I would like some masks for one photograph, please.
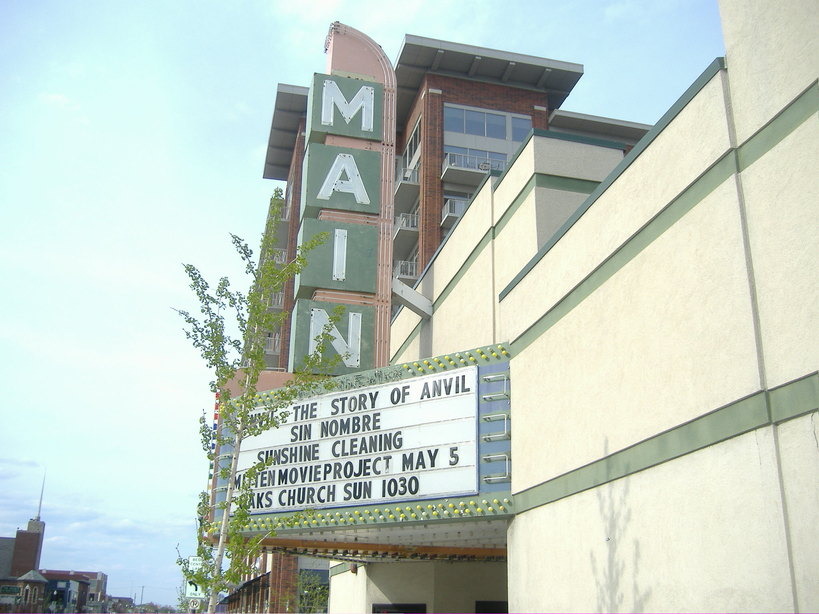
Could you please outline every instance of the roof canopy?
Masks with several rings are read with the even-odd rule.
[[[395,63],[397,82],[397,126],[403,126],[426,73],[430,72],[460,78],[500,84],[531,90],[543,91],[549,95],[550,107],[554,109],[562,104],[583,73],[582,65],[410,35],[406,35]],[[286,181],[297,136],[300,119],[306,114],[308,88],[285,84],[278,84],[263,178]]]

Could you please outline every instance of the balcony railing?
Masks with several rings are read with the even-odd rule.
[[[442,210],[442,214],[441,225],[448,228],[453,225],[455,221],[461,217],[465,211],[468,201],[461,199],[447,199],[444,203]]]
[[[277,248],[273,250],[273,258],[275,263],[280,265],[285,263],[287,259],[287,250],[285,249]]]
[[[395,217],[395,230],[403,229],[412,230],[418,230],[418,214],[402,213]]]
[[[277,333],[270,336],[266,337],[265,342],[265,346],[264,350],[265,354],[269,354],[278,355],[280,352],[280,335],[281,334]]]
[[[417,266],[418,265],[417,261],[396,261],[394,268],[394,276],[399,278],[410,279],[417,279],[418,275]]]
[[[268,300],[268,308],[273,309],[282,309],[284,304],[284,292],[278,292],[271,294]]]
[[[446,153],[443,163],[442,171],[444,171],[449,167],[472,170],[483,172],[488,172],[491,170],[504,171],[506,167],[506,161],[462,154],[452,153]]]
[[[418,168],[410,168],[396,167],[396,184],[400,184],[401,182],[405,182],[417,184],[419,180],[418,177]]]

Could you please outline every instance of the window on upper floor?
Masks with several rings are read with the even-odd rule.
[[[507,138],[506,116],[503,114],[444,105],[444,130],[472,135],[503,139]]]
[[[444,130],[449,132],[521,142],[528,134],[532,127],[532,121],[530,116],[508,113],[487,111],[449,104],[444,104]]]
[[[522,142],[526,137],[532,128],[532,122],[530,117],[521,117],[511,116],[511,122],[512,140],[516,142]]]
[[[420,122],[416,124],[416,125],[407,142],[404,153],[401,158],[401,161],[403,166],[402,170],[407,169],[413,169],[417,164],[420,154]]]

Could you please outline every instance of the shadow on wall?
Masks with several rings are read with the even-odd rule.
[[[599,561],[594,549],[590,553],[591,568],[594,577],[597,594],[597,612],[643,612],[652,590],[641,588],[639,582],[641,557],[639,540],[626,538],[631,520],[631,509],[628,504],[630,485],[629,477],[600,486],[595,490],[603,529],[606,550],[605,557]],[[625,600],[625,591],[630,579],[631,584],[630,589],[631,605],[624,607]],[[605,443],[605,455],[608,455],[608,441]],[[626,563],[631,558],[630,568]]]

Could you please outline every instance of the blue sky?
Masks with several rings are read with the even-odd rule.
[[[175,605],[180,576],[175,564],[177,543],[184,554],[193,550],[196,494],[205,486],[207,465],[198,444],[197,420],[203,408],[210,411],[209,375],[182,333],[180,320],[170,307],[194,307],[181,264],[190,261],[212,277],[240,273],[227,236],[230,231],[257,243],[272,190],[279,184],[261,178],[277,82],[308,86],[312,73],[325,71],[324,38],[335,19],[369,34],[395,60],[404,33],[584,64],[585,73],[563,109],[653,124],[715,57],[724,54],[716,0],[448,1],[389,2],[384,0],[264,1],[100,1],[0,0],[0,371],[4,390],[0,415],[0,536],[11,536],[36,513],[43,474],[47,472],[42,518],[47,523],[42,567],[107,572],[110,593]]]

